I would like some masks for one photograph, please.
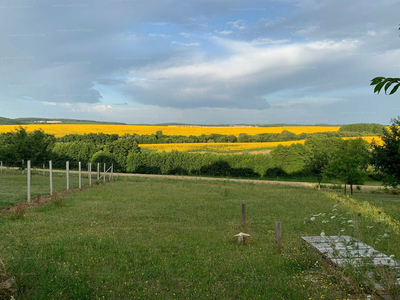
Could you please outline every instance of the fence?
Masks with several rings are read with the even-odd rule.
[[[81,162],[78,163],[78,170],[70,170],[70,164],[68,160],[65,164],[65,170],[53,170],[52,160],[48,162],[48,169],[46,169],[46,163],[38,164],[33,168],[29,159],[25,164],[24,160],[18,164],[14,163],[5,163],[4,161],[0,161],[0,174],[4,175],[12,173],[21,175],[26,173],[26,199],[29,204],[32,200],[32,175],[37,175],[43,177],[39,180],[36,180],[36,184],[40,181],[39,185],[43,185],[47,181],[49,185],[49,194],[51,195],[55,192],[54,179],[56,175],[56,184],[58,190],[69,190],[71,187],[71,178],[73,175],[75,180],[78,176],[78,188],[81,189],[84,184],[83,179],[87,182],[87,185],[91,186],[93,178],[92,169],[93,171],[92,163],[87,163],[84,171]],[[114,177],[113,171],[114,167],[112,163],[109,167],[104,163],[97,163],[97,174],[93,177],[99,181],[106,182],[108,174],[108,181],[112,181]],[[7,177],[3,176],[2,177],[4,181],[1,185],[3,190],[0,189],[4,195],[4,197],[17,191],[19,193],[25,188],[21,188],[21,179],[8,181],[4,180]],[[35,194],[39,195],[46,194],[41,186],[39,194],[36,187]],[[44,180],[44,179],[48,173],[48,181]],[[18,187],[14,183],[18,181]],[[9,190],[5,190],[8,184]],[[42,168],[38,168],[39,165],[44,167]],[[73,185],[76,187],[76,180]],[[22,199],[18,198],[15,202]],[[102,166],[104,170],[100,170]],[[1,206],[5,206],[3,202]],[[14,166],[19,165],[19,168]]]

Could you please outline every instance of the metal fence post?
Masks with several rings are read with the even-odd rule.
[[[82,187],[81,172],[81,163],[79,160],[79,189],[83,188]]]
[[[91,176],[91,172],[92,166],[91,168],[91,163],[88,163],[88,172],[89,186],[91,186],[91,178],[92,180]]]
[[[52,196],[53,192],[53,178],[52,174],[53,176],[52,171],[52,161],[49,161],[49,169],[50,173],[49,171],[50,175],[49,173],[50,177],[50,193]]]
[[[27,165],[27,200],[30,205],[31,202],[31,162],[32,161],[28,160]]]
[[[66,174],[67,186],[67,190],[69,190],[69,161],[67,161],[66,164]]]

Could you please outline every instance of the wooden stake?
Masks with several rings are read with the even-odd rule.
[[[281,249],[282,244],[281,235],[281,223],[280,221],[276,221],[275,224],[275,247],[279,249]]]
[[[241,224],[244,228],[246,225],[246,204],[242,203],[241,208]]]

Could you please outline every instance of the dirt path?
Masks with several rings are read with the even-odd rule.
[[[170,175],[142,174],[122,173],[114,173],[114,176],[131,177],[141,177],[164,178],[186,180],[193,180],[216,181],[243,182],[258,184],[271,184],[292,186],[313,188],[317,187],[317,183],[301,182],[282,181],[266,180],[241,179],[227,178],[204,177],[198,176],[192,176]],[[376,190],[384,188],[381,186],[375,186],[361,185],[361,190]],[[61,170],[53,170],[54,173],[64,173],[67,171]],[[336,184],[325,183],[321,185],[329,187],[333,186]],[[75,174],[80,173],[77,171],[69,171]],[[92,176],[97,174],[96,171],[92,171]],[[88,174],[88,171],[82,171],[82,174]],[[35,171],[42,171],[42,169],[38,169]],[[45,172],[50,172],[47,168]],[[100,177],[104,173],[100,172]],[[350,187],[348,185],[348,191],[350,191]],[[356,185],[352,187],[356,190]],[[107,177],[110,175],[107,173]]]
[[[285,185],[303,187],[308,187],[312,188],[317,187],[317,183],[301,182],[280,181],[264,180],[239,179],[229,178],[200,177],[198,176],[188,176],[166,175],[139,174],[119,173],[114,173],[115,176],[136,177],[145,177],[168,178],[172,179],[193,180],[218,181],[241,182],[245,182],[257,184],[268,184]],[[384,187],[381,186],[372,186],[362,185],[362,190],[376,190]],[[325,186],[333,186],[336,184],[322,184]],[[349,185],[348,190],[350,191]],[[352,187],[355,189],[355,186]]]

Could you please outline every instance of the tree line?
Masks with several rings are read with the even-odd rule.
[[[265,133],[253,135],[242,133],[237,137],[233,135],[213,134],[196,136],[192,135],[188,136],[180,135],[165,135],[162,131],[158,131],[154,134],[149,135],[127,134],[120,136],[117,134],[105,134],[101,133],[97,134],[92,133],[80,135],[78,134],[69,134],[57,139],[57,142],[63,143],[70,142],[89,142],[101,145],[121,139],[128,139],[133,140],[138,144],[157,144],[180,143],[230,143],[275,142],[303,140],[313,137],[356,137],[377,135],[381,134],[386,130],[385,126],[378,124],[354,124],[342,126],[339,131],[332,131],[316,133],[304,133],[298,134],[285,130],[280,133]]]
[[[283,177],[287,176],[296,177],[314,176],[320,185],[322,179],[326,177],[339,179],[352,190],[354,185],[362,184],[368,176],[383,180],[386,185],[397,186],[400,181],[400,156],[399,152],[400,144],[399,120],[394,120],[390,130],[385,130],[377,126],[369,127],[369,130],[375,130],[374,134],[378,134],[377,130],[382,130],[383,147],[375,143],[370,145],[360,138],[344,140],[339,137],[326,134],[314,134],[308,137],[304,144],[293,144],[289,146],[280,145],[266,154],[231,154],[193,153],[173,151],[161,153],[147,150],[142,150],[133,135],[125,135],[121,136],[102,134],[69,135],[58,139],[53,136],[38,130],[29,133],[22,127],[12,132],[0,134],[0,159],[10,165],[23,167],[23,161],[31,160],[32,165],[41,166],[44,161],[52,160],[54,168],[65,168],[65,161],[69,161],[71,168],[76,168],[79,161],[85,162],[114,164],[114,169],[118,172],[129,172],[151,174],[180,174],[191,175],[271,178],[279,176]],[[158,132],[159,137],[164,136]],[[350,131],[341,131],[345,133]]]

